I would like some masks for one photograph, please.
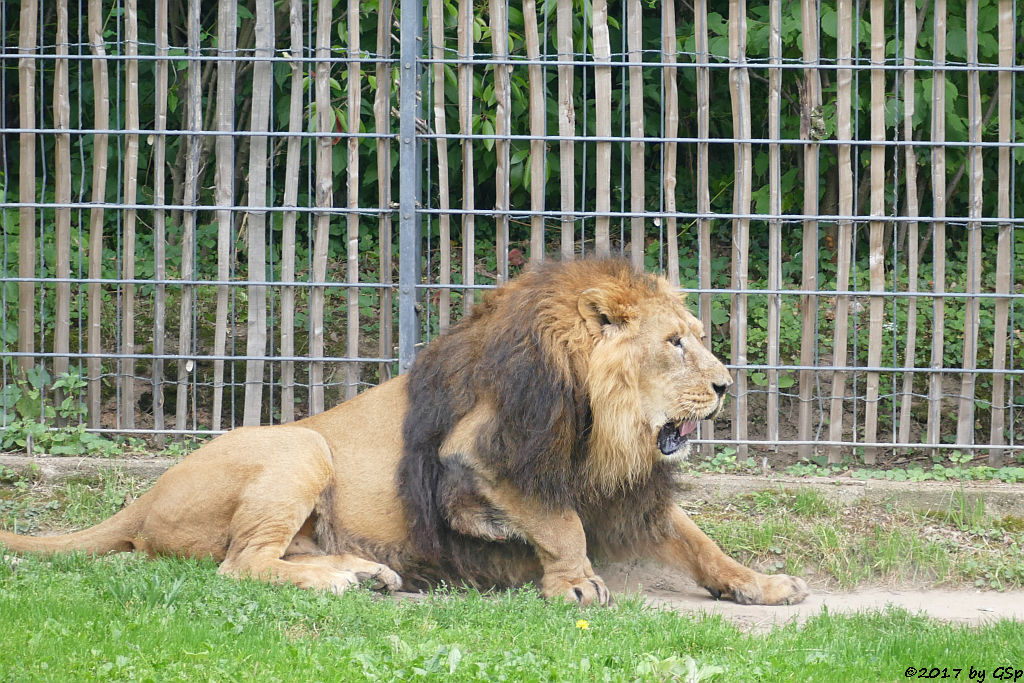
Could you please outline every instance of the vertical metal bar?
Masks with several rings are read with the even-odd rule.
[[[420,281],[420,236],[421,218],[416,209],[421,193],[420,141],[416,131],[416,121],[419,116],[420,101],[417,97],[420,77],[420,57],[423,4],[417,0],[400,0],[400,97],[399,222],[399,371],[404,373],[409,370],[415,357],[415,348],[419,338],[419,323],[417,310],[418,288]]]
[[[781,33],[782,13],[780,0],[771,0],[769,12],[769,120],[769,136],[772,141],[769,146],[769,211],[776,216],[782,213],[782,205],[780,145],[777,141],[781,136],[781,82],[782,44]],[[773,219],[769,223],[769,288],[779,290],[782,286],[782,241],[781,237],[782,225],[780,220]],[[780,362],[780,339],[781,295],[775,294],[770,297],[768,303],[768,366],[777,366]],[[767,426],[767,440],[777,442],[779,435],[779,372],[773,368],[767,373],[768,388],[766,416]]]

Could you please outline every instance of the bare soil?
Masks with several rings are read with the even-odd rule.
[[[632,562],[612,564],[598,569],[614,594],[641,594],[651,605],[693,615],[704,614],[719,615],[742,628],[760,632],[795,621],[800,623],[826,609],[833,614],[841,614],[881,610],[890,605],[952,623],[974,625],[1005,619],[1012,619],[1024,623],[1024,591],[983,591],[970,588],[927,589],[865,586],[852,591],[834,591],[812,586],[811,595],[801,604],[778,606],[742,605],[728,600],[715,600],[707,592],[685,577],[652,564]]]

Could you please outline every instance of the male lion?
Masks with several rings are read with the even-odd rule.
[[[546,597],[563,597],[580,604],[609,603],[610,594],[589,559],[647,556],[687,572],[715,597],[728,596],[742,603],[799,603],[809,592],[802,578],[757,573],[728,558],[676,505],[673,460],[685,456],[698,421],[715,417],[731,380],[728,371],[701,343],[704,330],[666,280],[637,272],[623,261],[583,261],[540,266],[490,294],[465,320],[427,346],[409,372],[321,414],[285,426],[239,428],[210,442],[170,469],[144,495],[111,518],[90,529],[58,537],[29,538],[0,531],[0,542],[15,551],[100,553],[137,550],[153,555],[213,556],[223,572],[338,592],[366,578],[392,590],[405,583],[423,587],[442,581],[484,587],[537,583]]]

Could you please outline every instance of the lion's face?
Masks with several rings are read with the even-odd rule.
[[[656,279],[654,287],[638,296],[637,289],[630,290],[627,297],[618,296],[626,293],[595,289],[582,293],[580,310],[596,340],[590,359],[588,378],[595,430],[603,442],[616,449],[627,447],[626,429],[634,432],[632,448],[642,457],[685,458],[689,450],[689,439],[700,421],[716,417],[722,407],[726,390],[733,383],[728,370],[704,345],[705,330],[699,321],[686,309],[682,299],[663,279]],[[632,414],[632,426],[624,425],[622,417]]]
[[[728,370],[704,345],[705,328],[680,304],[676,306],[661,306],[638,320],[637,341],[643,351],[638,355],[639,400],[641,413],[661,454],[667,457],[683,458],[689,451],[689,437],[696,429],[699,421],[716,418],[722,407],[726,390],[733,383]]]

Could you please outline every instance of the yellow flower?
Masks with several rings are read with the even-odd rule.
[[[576,628],[584,630],[589,629],[590,626],[587,620],[580,619],[576,623]]]

